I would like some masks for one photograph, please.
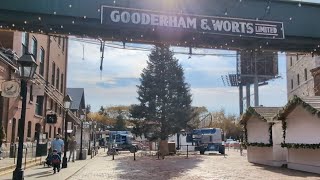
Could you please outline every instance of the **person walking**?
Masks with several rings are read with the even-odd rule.
[[[64,142],[61,138],[60,140],[60,135],[58,134],[56,134],[56,137],[53,141],[52,139],[51,146],[52,150],[57,150],[57,154],[61,157],[62,153],[64,150]]]
[[[75,140],[75,136],[72,136],[68,143],[69,145],[69,150],[70,152],[68,161],[70,162],[71,157],[72,155],[72,162],[76,161],[75,160],[75,153],[77,145],[77,141]]]
[[[55,174],[57,170],[58,172],[60,171],[61,157],[61,155],[60,157],[56,149],[54,149],[53,152],[53,154],[51,158],[52,160],[52,164],[54,172]]]

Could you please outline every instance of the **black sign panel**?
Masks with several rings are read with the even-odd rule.
[[[55,114],[48,114],[46,117],[46,123],[50,124],[54,124],[57,123],[57,115]]]
[[[114,28],[125,28],[129,30],[131,29],[144,31],[147,28],[158,29],[158,28],[185,32],[189,32],[207,34],[216,34],[221,35],[251,37],[273,39],[284,39],[284,30],[282,22],[269,21],[234,18],[225,17],[205,16],[182,14],[171,14],[163,12],[159,12],[127,8],[120,7],[102,6],[101,15],[101,24],[111,26]]]

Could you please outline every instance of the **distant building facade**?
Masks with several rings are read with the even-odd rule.
[[[315,80],[313,76],[312,75],[311,70],[317,67],[320,67],[320,56],[315,56],[313,57],[310,55],[288,54],[286,57],[287,67],[287,91],[288,99],[290,100],[295,95],[300,96],[298,97],[314,96],[316,95],[315,84]]]

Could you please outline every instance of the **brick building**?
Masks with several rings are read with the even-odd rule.
[[[288,99],[290,99],[295,95],[299,96],[300,97],[309,96],[313,96],[316,94],[315,91],[315,80],[312,75],[311,70],[317,67],[320,67],[320,57],[318,56],[304,55],[292,54],[288,54],[286,58],[287,60],[287,91]]]
[[[63,119],[64,115],[63,110],[63,98],[66,92],[67,53],[68,39],[61,37],[56,37],[38,34],[19,32],[0,31],[0,42],[4,50],[11,49],[15,52],[13,55],[7,54],[11,63],[10,65],[2,63],[0,63],[0,69],[4,70],[1,75],[4,80],[14,79],[15,71],[17,67],[17,58],[26,53],[32,53],[38,65],[33,81],[28,83],[27,106],[25,129],[25,142],[33,142],[39,138],[40,141],[44,139],[49,140],[53,138],[56,133],[63,133]],[[21,103],[20,97],[16,98],[1,98],[0,103],[0,112],[1,122],[5,130],[6,135],[5,142],[6,147],[7,145],[17,142],[18,120],[20,119]],[[57,124],[47,124],[45,118],[47,114],[57,114]],[[68,113],[68,121],[79,123],[79,119],[71,113]]]

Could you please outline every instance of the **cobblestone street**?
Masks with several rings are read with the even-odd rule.
[[[253,180],[260,179],[267,179],[282,180],[286,179],[291,180],[306,179],[315,180],[319,180],[320,176],[313,174],[290,170],[282,168],[276,168],[251,164],[247,162],[246,156],[240,156],[238,151],[233,150],[229,150],[226,157],[219,155],[206,155],[202,156],[198,155],[190,155],[188,159],[184,156],[176,156],[166,157],[165,160],[157,160],[157,157],[143,156],[137,155],[136,161],[133,161],[133,157],[132,154],[122,154],[115,156],[115,160],[112,162],[112,156],[100,155],[96,159],[85,166],[69,179],[76,180],[101,179],[148,180],[164,180],[168,179],[177,180],[202,180],[215,179],[219,180],[224,179],[228,180],[239,179]]]

